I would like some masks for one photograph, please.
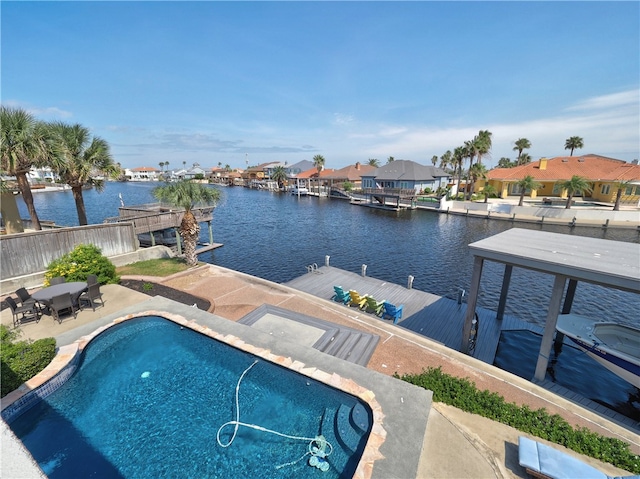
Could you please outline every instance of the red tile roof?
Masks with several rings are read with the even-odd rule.
[[[141,172],[145,172],[160,171],[157,169],[152,167],[148,167],[144,166],[145,167],[140,167],[134,168],[130,171]]]
[[[341,169],[333,171],[331,175],[328,175],[329,178],[340,179],[346,179],[350,181],[360,181],[362,175],[372,171],[376,169],[376,167],[368,165],[363,165],[358,163],[355,165],[350,165]],[[327,176],[326,174],[321,176]]]
[[[538,181],[560,181],[567,180],[576,175],[584,177],[591,181],[617,181],[640,180],[640,166],[615,159],[594,155],[573,156],[567,156],[544,159],[511,168],[495,168],[487,174],[488,179],[507,181],[517,181],[529,175]],[[546,160],[546,167],[543,166]]]

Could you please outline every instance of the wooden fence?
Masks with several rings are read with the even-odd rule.
[[[36,273],[46,270],[50,262],[71,251],[77,244],[93,244],[100,248],[104,256],[113,256],[137,251],[138,245],[132,223],[119,223],[117,224],[102,224],[31,232],[4,236],[0,236],[0,271],[3,279]]]

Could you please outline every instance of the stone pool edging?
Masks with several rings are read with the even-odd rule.
[[[1,411],[3,419],[8,422],[24,408],[29,408],[62,386],[73,373],[84,349],[91,341],[108,329],[125,321],[146,316],[158,316],[253,355],[291,370],[357,397],[368,404],[372,411],[373,423],[367,442],[353,476],[358,479],[372,479],[374,461],[386,458],[379,450],[387,438],[387,433],[383,426],[384,413],[373,392],[361,386],[351,379],[345,378],[336,373],[328,373],[315,367],[307,367],[303,362],[287,357],[274,354],[268,349],[249,344],[235,335],[219,333],[193,320],[187,320],[183,315],[157,310],[148,310],[129,314],[120,317],[67,345],[59,347],[56,356],[44,370],[3,398]]]

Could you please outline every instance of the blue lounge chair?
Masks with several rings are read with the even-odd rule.
[[[386,301],[384,303],[384,311],[381,318],[385,319],[387,317],[393,319],[393,324],[397,324],[402,317],[403,309],[403,305],[396,306]]]
[[[526,469],[529,474],[535,477],[555,479],[571,479],[575,478],[588,479],[638,479],[640,476],[624,476],[614,477],[606,475],[597,469],[559,450],[520,435],[519,440],[519,464]]]
[[[341,286],[334,286],[334,289],[335,293],[331,299],[337,302],[341,302],[344,304],[348,304],[350,301],[350,297],[349,292],[343,290]]]

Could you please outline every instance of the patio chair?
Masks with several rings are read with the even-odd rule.
[[[523,436],[519,436],[519,464],[526,469],[527,473],[534,477],[548,479],[571,479],[575,478],[594,479],[624,479],[639,478],[640,476],[609,476],[595,468],[566,453],[554,448]]]
[[[385,301],[378,301],[374,299],[374,298],[370,296],[366,296],[366,308],[367,312],[373,313],[377,316],[381,316],[384,308]]]
[[[402,317],[403,309],[403,305],[396,306],[386,301],[384,303],[384,311],[381,318],[386,319],[384,318],[388,317],[393,320],[393,324],[397,324]]]
[[[350,297],[349,292],[344,291],[341,286],[333,286],[335,293],[331,299],[337,302],[341,302],[344,304],[348,304],[350,301]]]
[[[58,284],[65,283],[66,281],[65,277],[61,276],[57,277],[55,277],[50,280],[49,282],[50,286],[52,286]]]
[[[72,300],[71,293],[66,293],[53,297],[50,306],[51,314],[60,324],[62,321],[60,313],[69,309],[71,313],[76,319],[77,315],[77,312]]]
[[[38,322],[41,316],[41,310],[35,302],[25,304],[18,306],[14,299],[8,296],[5,300],[12,312],[13,320],[13,326],[15,327],[24,322],[31,320]]]
[[[16,289],[16,294],[19,298],[22,306],[29,304],[35,304],[37,303],[35,299],[33,299],[26,289],[22,287],[17,290]]]
[[[354,290],[350,290],[349,293],[350,298],[350,302],[349,305],[352,306],[356,306],[360,309],[363,309],[366,305],[366,295],[362,296],[356,291]]]
[[[86,281],[88,285],[95,284],[99,283],[98,282],[98,278],[97,275],[93,274],[89,274]]]
[[[79,305],[82,310],[82,302],[84,301],[88,303],[92,308],[94,312],[95,310],[96,300],[99,299],[102,306],[104,306],[104,302],[100,288],[100,284],[94,283],[89,285],[87,291],[83,293],[79,296]]]

